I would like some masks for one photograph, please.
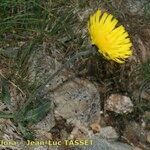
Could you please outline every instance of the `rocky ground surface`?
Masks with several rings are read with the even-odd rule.
[[[36,124],[32,125],[31,127],[35,132],[36,136],[36,140],[55,140],[62,139],[60,140],[71,139],[89,139],[93,140],[93,145],[89,146],[75,146],[78,150],[86,149],[89,150],[100,150],[104,149],[113,150],[134,150],[139,149],[132,143],[128,142],[128,139],[137,140],[145,143],[145,141],[149,142],[149,135],[144,128],[135,122],[131,122],[126,126],[123,137],[127,143],[119,142],[118,140],[120,136],[115,127],[108,125],[104,118],[104,115],[108,116],[101,108],[101,97],[98,91],[98,86],[96,83],[92,82],[87,79],[77,78],[74,73],[65,69],[61,74],[55,77],[51,83],[47,84],[45,88],[42,92],[49,93],[45,97],[50,100],[51,100],[53,104],[50,113],[46,117]],[[43,51],[39,50],[35,54],[31,64],[29,73],[31,82],[35,81],[40,83],[44,82],[45,78],[44,73],[48,76],[50,76],[59,68],[61,64],[54,59],[50,57]],[[133,112],[133,104],[129,97],[118,94],[113,94],[109,96],[105,103],[105,110],[113,113],[120,114],[125,114]],[[62,148],[57,148],[45,146],[40,146],[35,147],[27,146],[26,144],[18,132],[14,124],[9,120],[5,120],[1,119],[1,128],[4,132],[1,136],[2,139],[17,140],[23,141],[17,147],[9,146],[13,149],[19,149],[24,147],[26,149],[42,150],[53,149],[60,149]],[[16,104],[15,99],[12,99],[14,107]],[[1,104],[1,109],[5,109],[5,105]],[[72,145],[70,149],[73,149],[74,145]]]
[[[89,139],[93,141],[93,144],[88,146],[76,146],[72,145],[68,147],[62,145],[61,147],[49,146],[27,146],[26,142],[19,131],[17,126],[9,119],[0,119],[0,139],[20,141],[16,146],[1,146],[3,150],[7,149],[18,150],[148,150],[150,145],[150,123],[148,118],[150,118],[150,111],[144,111],[140,119],[133,118],[131,117],[136,110],[135,103],[133,99],[139,97],[139,85],[142,81],[134,83],[137,78],[133,78],[133,82],[125,80],[128,80],[132,75],[131,71],[129,76],[123,77],[124,71],[130,64],[134,65],[145,61],[149,58],[150,53],[147,47],[150,45],[149,40],[143,40],[143,36],[150,37],[150,28],[144,28],[144,23],[140,35],[133,32],[133,40],[136,46],[133,47],[134,55],[131,59],[128,64],[122,67],[123,69],[117,68],[120,72],[119,77],[115,77],[119,82],[118,86],[124,87],[127,92],[116,90],[116,83],[107,83],[108,79],[115,73],[113,69],[107,70],[107,68],[111,64],[101,63],[101,67],[106,67],[99,77],[105,76],[106,79],[102,81],[96,80],[89,76],[85,78],[84,75],[92,71],[90,69],[85,73],[83,69],[83,75],[80,76],[76,70],[76,67],[78,70],[78,61],[76,62],[76,66],[71,65],[63,70],[38,93],[39,98],[43,94],[45,99],[51,102],[50,112],[41,120],[38,123],[29,125],[29,127],[35,134],[35,140],[55,140]],[[54,45],[49,49],[55,49],[50,55],[44,48],[45,43],[42,43],[32,55],[29,61],[28,74],[28,80],[30,85],[36,84],[36,86],[44,83],[46,79],[57,71],[63,63],[60,60],[63,54]],[[129,18],[139,19],[150,16],[150,12],[146,11],[145,4],[149,5],[148,0],[134,0],[120,1],[114,0],[112,3],[113,9],[116,9],[122,12],[122,15],[129,15]],[[7,105],[0,101],[0,111],[5,111],[12,112],[18,109],[18,106],[23,105],[25,99],[25,95],[23,91],[11,83],[10,85],[11,106]],[[93,10],[93,8],[84,8],[81,10],[77,7],[74,12],[78,14],[79,20],[81,22],[86,19]],[[149,101],[149,94],[148,92],[150,88],[145,88],[140,97]],[[83,27],[78,33],[82,38],[86,37],[87,31]],[[136,28],[132,22],[130,24],[126,23],[127,28]],[[58,40],[67,41],[67,37]],[[129,82],[130,87],[126,87],[126,82]],[[139,59],[137,51],[141,54]],[[83,60],[83,65],[88,62]],[[5,72],[5,67],[1,70]],[[140,17],[138,18],[134,17],[135,15]],[[109,87],[114,89],[106,89]],[[77,30],[75,25],[75,30]],[[122,77],[125,78],[121,80]]]

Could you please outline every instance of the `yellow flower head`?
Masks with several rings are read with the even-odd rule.
[[[117,62],[118,63],[124,63],[126,58],[127,58],[132,55],[132,53],[131,48],[132,44],[129,37],[127,36],[129,36],[124,27],[121,25],[117,27],[116,26],[118,22],[119,21],[112,16],[112,15],[105,12],[106,13],[103,13],[99,10],[97,10],[92,16],[91,14],[88,24],[88,28],[91,38],[91,40],[92,44],[97,46],[98,47],[98,51],[103,54],[103,56],[109,60],[112,60]]]

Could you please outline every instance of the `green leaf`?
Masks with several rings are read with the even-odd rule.
[[[23,121],[26,121],[30,123],[36,123],[40,121],[40,120],[46,116],[46,115],[50,110],[51,103],[50,102],[47,102],[43,103],[37,106],[37,108],[30,110],[26,113],[23,119]]]
[[[9,104],[9,106],[11,102],[11,98],[8,85],[8,81],[7,81],[4,79],[2,79],[2,87],[1,98],[2,102],[6,103],[4,104]]]
[[[13,114],[7,114],[3,112],[0,111],[0,118],[9,119],[13,118],[14,117]]]
[[[33,132],[32,132],[26,127],[22,125],[24,124],[18,123],[18,127],[20,131],[23,135],[23,136],[25,139],[29,139],[29,140],[34,138]]]

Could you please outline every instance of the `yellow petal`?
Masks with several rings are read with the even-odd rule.
[[[128,34],[123,26],[121,25],[118,27],[116,27],[118,20],[113,17],[113,15],[106,13],[106,12],[102,14],[102,13],[99,9],[97,12],[90,16],[89,24],[88,22],[88,28],[91,39],[91,43],[96,45],[98,47],[98,51],[103,54],[103,55],[106,59],[115,61],[118,63],[122,63],[126,60],[125,59],[132,55],[132,52],[130,48],[131,48],[132,44]]]

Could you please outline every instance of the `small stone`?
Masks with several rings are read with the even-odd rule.
[[[98,123],[94,123],[90,125],[91,129],[92,129],[93,133],[97,133],[100,132],[101,127]]]
[[[111,111],[122,114],[123,113],[129,113],[133,111],[133,104],[130,98],[129,97],[117,94],[113,94],[106,100],[105,109],[106,110]]]
[[[118,135],[114,128],[110,126],[106,126],[108,127],[101,128],[100,135],[102,137],[110,140],[114,140],[118,139],[119,136]]]
[[[90,135],[94,134],[89,130],[88,130],[87,126],[86,128],[83,124],[80,123],[82,122],[76,121],[73,123],[75,125],[69,137],[69,139],[84,139],[90,137],[92,136]]]

